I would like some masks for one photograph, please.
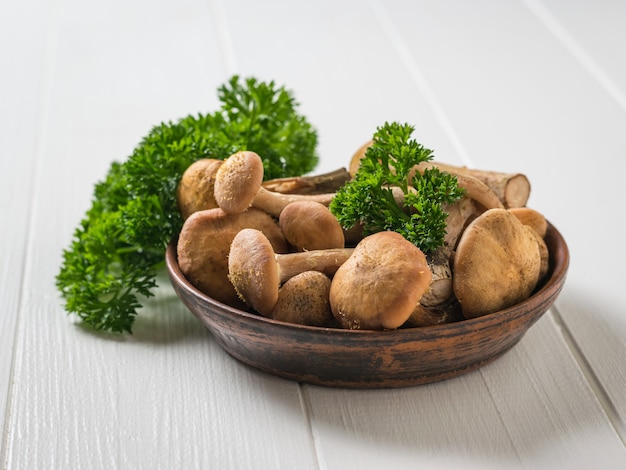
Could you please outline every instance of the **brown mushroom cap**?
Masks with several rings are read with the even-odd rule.
[[[243,211],[250,207],[254,198],[261,187],[264,174],[263,163],[259,155],[254,152],[248,151],[240,151],[228,157],[220,167],[217,172],[215,183],[215,198],[220,208],[229,213],[238,213]]]
[[[283,194],[270,191],[262,186],[264,174],[262,158],[253,151],[240,151],[227,158],[217,172],[214,191],[216,201],[220,208],[229,213],[237,213],[243,211],[252,206],[262,210],[275,217],[279,216],[284,207],[292,202],[302,200],[313,200],[328,206],[335,193],[312,194]]]
[[[289,204],[284,208],[279,217],[279,225],[287,241],[299,251],[321,250],[333,248],[343,248],[345,244],[344,231],[336,218],[327,207],[320,203],[313,201],[297,201]]]
[[[209,209],[219,207],[214,196],[214,188],[216,173],[218,169],[223,163],[220,159],[199,159],[193,163],[185,170],[177,187],[176,197],[179,211],[184,219],[188,218],[192,213],[201,210]]]
[[[280,283],[278,266],[275,259],[275,252],[270,242],[260,231],[253,229],[243,229],[233,239],[228,260],[228,277],[239,297],[251,307],[262,315],[269,317],[278,299],[278,294]]]
[[[239,214],[228,214],[218,208],[194,212],[184,223],[180,233],[177,246],[178,262],[182,272],[185,276],[195,287],[216,300],[237,308],[245,308],[245,304],[240,300],[228,278],[228,256],[232,240],[242,229],[253,227],[263,232],[270,241],[276,252],[286,252],[288,248],[281,231],[273,218],[262,211],[255,209],[250,209]]]
[[[337,271],[331,284],[330,297],[331,308],[336,319],[343,327],[353,329],[392,329],[400,327],[409,317],[428,288],[432,278],[424,253],[396,232],[380,232],[366,237],[356,246],[352,255]]]
[[[518,208],[510,208],[509,211],[513,214],[525,225],[532,227],[537,233],[541,238],[545,237],[547,230],[548,223],[544,216],[539,212],[531,208],[527,207],[520,207]]]
[[[327,326],[332,322],[333,317],[329,301],[329,295],[331,280],[323,273],[316,271],[306,271],[287,280],[280,288],[277,302],[272,312],[272,318],[281,321],[312,326]]]
[[[513,305],[530,296],[538,281],[541,261],[537,241],[529,228],[523,225],[515,215],[505,209],[489,209],[470,223],[463,233],[458,244],[454,260],[453,286],[454,292],[462,307],[463,315],[467,318],[473,318],[497,311]]]

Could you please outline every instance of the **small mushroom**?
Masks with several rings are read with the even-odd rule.
[[[256,209],[250,209],[239,214],[228,214],[218,208],[195,212],[185,221],[179,235],[177,246],[178,262],[182,272],[191,284],[214,299],[237,308],[245,308],[245,304],[240,300],[228,278],[228,255],[232,241],[240,230],[252,227],[264,233],[268,242],[278,252],[288,252],[288,246],[278,226],[273,218],[264,212]]]
[[[319,202],[327,206],[334,197],[334,193],[304,195],[298,194],[286,194],[276,193],[265,189],[262,185],[264,174],[263,163],[259,155],[251,151],[240,151],[227,158],[217,171],[214,194],[219,207],[228,213],[239,213],[252,206],[262,210],[277,218],[285,206],[292,202],[300,200],[311,200]]]
[[[522,224],[519,219],[506,209],[490,209],[473,220],[464,231],[459,241],[454,258],[453,290],[461,305],[463,315],[467,318],[473,318],[494,312],[511,306],[530,296],[539,279],[541,258],[537,242],[530,228]]]
[[[538,284],[544,281],[549,271],[549,250],[543,236],[536,232],[536,230],[529,226],[527,226],[534,236],[538,245],[540,256],[540,266]]]
[[[343,248],[345,244],[344,232],[337,219],[326,206],[314,201],[297,201],[287,205],[279,215],[279,225],[287,241],[299,251],[320,250],[334,248]]]
[[[219,207],[214,196],[214,186],[217,169],[224,163],[220,160],[204,158],[198,160],[193,163],[185,170],[177,187],[176,196],[179,211],[183,219],[187,219],[193,212]]]
[[[253,229],[243,229],[233,238],[228,259],[228,276],[232,285],[240,298],[253,309],[264,316],[269,317],[278,300],[279,287],[287,280],[305,271],[319,271],[329,276],[333,275],[338,268],[349,257],[353,250],[348,248],[309,251],[297,253],[277,254],[268,239],[261,231]]]
[[[327,326],[331,324],[334,318],[330,307],[329,296],[331,281],[329,277],[319,271],[306,271],[289,279],[280,287],[277,302],[272,311],[272,318],[281,321],[312,326]]]
[[[343,328],[356,329],[395,329],[405,323],[430,285],[432,275],[423,252],[396,232],[384,231],[367,236],[355,247],[354,252],[346,262],[340,266],[332,280],[329,299],[334,316]]]
[[[528,207],[522,207],[518,208],[512,208],[508,210],[513,214],[525,225],[532,227],[537,233],[541,238],[545,237],[547,230],[548,223],[544,216],[539,212],[535,210]]]

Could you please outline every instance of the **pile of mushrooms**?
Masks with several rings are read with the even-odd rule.
[[[381,232],[364,237],[358,227],[345,231],[328,208],[335,192],[353,176],[368,144],[354,154],[348,171],[343,169],[328,174],[263,181],[263,160],[253,151],[239,151],[223,161],[206,159],[195,162],[185,172],[178,186],[177,199],[184,223],[177,242],[178,261],[182,273],[196,288],[222,303],[280,321],[316,326],[376,330],[429,326],[482,316],[511,306],[530,296],[548,273],[548,249],[544,240],[548,223],[540,213],[526,206],[531,186],[524,175],[477,170],[431,162],[416,167],[413,171],[421,171],[433,165],[456,176],[466,193],[462,199],[444,209],[449,213],[445,245],[431,253],[424,253],[396,232]]]

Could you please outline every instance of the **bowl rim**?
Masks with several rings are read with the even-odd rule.
[[[220,310],[222,314],[227,314],[246,321],[269,325],[275,328],[285,328],[310,333],[357,337],[377,337],[382,335],[390,339],[397,335],[405,336],[411,332],[418,331],[422,334],[437,335],[453,330],[461,324],[467,330],[480,329],[485,324],[504,320],[521,309],[529,305],[533,306],[541,304],[542,294],[547,291],[557,289],[552,297],[556,296],[560,291],[564,282],[570,262],[569,249],[561,233],[548,221],[546,236],[551,242],[549,248],[549,276],[543,283],[540,288],[535,290],[531,296],[516,304],[501,310],[478,317],[437,325],[417,327],[402,327],[390,330],[347,329],[332,327],[324,327],[304,325],[276,320],[251,312],[238,309],[216,300],[199,290],[189,282],[180,269],[177,260],[176,239],[169,243],[166,249],[165,258],[166,266],[171,282],[177,284],[189,294],[201,301]]]

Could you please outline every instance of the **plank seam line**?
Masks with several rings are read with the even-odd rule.
[[[411,78],[425,99],[434,114],[436,119],[450,140],[454,149],[465,165],[471,167],[472,163],[468,153],[462,143],[450,120],[448,119],[443,107],[437,98],[435,93],[429,84],[428,81],[417,64],[409,48],[396,27],[393,20],[383,5],[381,0],[368,0],[369,5],[384,32],[387,36],[393,47],[398,54],[402,64],[406,67]]]
[[[311,440],[311,444],[313,448],[315,457],[315,466],[319,469],[325,469],[327,465],[321,465],[324,461],[316,434],[314,431],[312,420],[312,411],[309,398],[306,392],[305,385],[298,383],[297,388],[301,406],[306,422]]]
[[[50,18],[44,38],[45,42],[41,102],[37,126],[35,131],[36,145],[35,150],[33,186],[29,203],[30,209],[30,215],[26,221],[26,230],[27,236],[23,255],[22,270],[17,305],[17,316],[14,328],[14,334],[11,352],[11,364],[8,384],[2,435],[2,440],[0,444],[0,457],[3,469],[9,468],[9,444],[11,440],[11,431],[10,427],[13,419],[12,413],[14,401],[15,377],[18,359],[18,347],[21,328],[22,311],[25,303],[25,284],[28,277],[28,267],[30,263],[35,237],[32,232],[36,218],[36,202],[39,196],[41,179],[43,178],[41,162],[43,158],[46,129],[46,121],[49,115],[51,97],[52,79],[55,60],[57,53],[57,45],[59,33],[61,4],[63,0],[57,0],[50,6]]]
[[[540,0],[521,0],[531,12],[561,44],[583,67],[622,108],[626,110],[626,94],[614,80],[604,70],[585,50],[582,46],[568,31]]]
[[[624,446],[626,447],[626,425],[622,419],[608,393],[588,360],[565,322],[557,306],[553,305],[551,309],[554,321],[561,331],[562,336],[572,355],[586,379],[611,425]]]
[[[214,24],[216,31],[217,40],[227,76],[231,76],[237,73],[237,63],[233,45],[231,38],[232,37],[226,15],[223,0],[209,0],[210,8],[215,14],[211,15],[214,19]]]
[[[521,454],[515,439],[514,439],[510,429],[503,415],[502,410],[494,394],[494,392],[490,386],[486,378],[484,369],[480,368],[478,371],[480,374],[481,380],[485,386],[488,392],[490,400],[495,408],[498,419],[504,428],[507,438],[515,452],[515,454],[519,463],[522,463],[523,461]]]

